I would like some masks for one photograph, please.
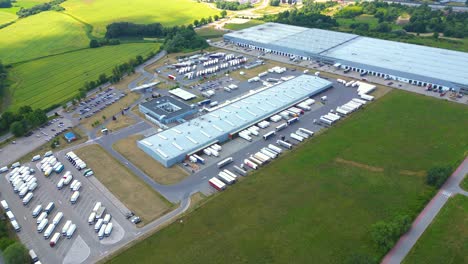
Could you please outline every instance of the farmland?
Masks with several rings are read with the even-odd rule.
[[[18,65],[12,68],[11,74],[12,78],[15,82],[10,88],[10,105],[9,109],[16,109],[22,105],[28,105],[34,108],[42,108],[71,99],[83,85],[87,81],[96,80],[101,73],[110,74],[113,67],[139,55],[146,55],[152,51],[158,51],[159,44],[145,43],[138,44],[126,44],[115,46],[102,47],[97,49],[88,49],[40,59]]]
[[[61,53],[87,47],[90,42],[85,33],[83,24],[64,14],[53,11],[49,12],[45,12],[19,20],[13,24],[0,30],[0,52],[2,61],[6,63],[13,63],[32,59],[53,54]]]
[[[207,204],[161,231],[111,259],[109,263],[126,263],[130,262],[147,263],[219,263],[229,259],[229,263],[347,263],[353,255],[363,256],[378,260],[386,253],[378,251],[371,238],[370,226],[378,221],[388,221],[400,213],[415,217],[436,191],[425,184],[424,171],[435,165],[442,164],[454,165],[461,160],[467,148],[468,134],[459,132],[468,126],[466,118],[468,110],[465,106],[395,90],[346,120],[280,158],[219,195],[215,195]]]
[[[94,33],[102,37],[105,33],[105,26],[110,23],[118,21],[126,21],[140,23],[146,23],[159,22],[165,25],[171,26],[192,23],[195,19],[199,19],[220,13],[214,9],[210,8],[205,4],[189,0],[172,0],[169,5],[166,1],[160,0],[155,1],[145,0],[133,0],[130,9],[128,5],[128,1],[122,0],[102,0],[98,1],[76,0],[69,0],[61,5],[67,10],[66,12],[94,26]]]
[[[449,200],[447,204],[443,207],[435,219],[421,237],[405,259],[403,263],[422,263],[426,264],[437,263],[468,263],[468,197],[459,194]]]
[[[240,30],[255,26],[265,23],[263,21],[259,20],[249,20],[248,22],[240,24],[234,23],[229,23],[225,24],[224,28],[232,30]]]

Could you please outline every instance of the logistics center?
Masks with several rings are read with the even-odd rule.
[[[468,94],[468,53],[377,39],[359,36],[352,34],[273,23],[266,23],[261,25],[230,33],[224,35],[224,40],[242,47],[246,47],[269,53],[291,57],[297,57],[304,60],[317,60],[343,69],[371,75],[421,86],[429,86],[445,90],[453,90]]]
[[[279,84],[275,85],[270,85],[251,91],[245,95],[223,104],[211,110],[206,114],[144,139],[137,142],[138,146],[149,155],[167,167],[171,166],[186,159],[187,156],[198,152],[208,146],[218,142],[222,143],[233,137],[242,130],[274,114],[292,106],[331,87],[332,83],[319,77],[308,75],[302,75]]]

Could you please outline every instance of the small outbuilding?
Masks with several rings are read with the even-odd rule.
[[[68,132],[64,134],[64,137],[67,142],[70,143],[76,140],[77,140],[77,139],[76,135],[72,132]]]

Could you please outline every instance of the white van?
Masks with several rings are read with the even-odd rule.
[[[33,198],[33,194],[34,193],[30,192],[23,198],[23,205],[27,205],[32,199]]]
[[[74,179],[70,186],[70,188],[72,191],[74,187],[78,182],[79,181],[75,179],[75,181]]]
[[[76,191],[80,190],[81,186],[82,186],[81,183],[82,182],[77,182],[73,188],[72,190],[76,192]]]
[[[70,199],[71,204],[75,204],[77,201],[80,195],[80,192],[79,191],[75,191],[72,195]]]
[[[8,167],[7,166],[3,166],[5,167],[0,168],[0,173],[3,173],[8,171]]]
[[[11,223],[16,232],[19,232],[21,229],[20,225],[18,224],[16,220],[12,220],[14,221],[11,221]]]
[[[5,211],[9,211],[9,207],[7,202],[5,201],[7,200],[3,200],[1,201],[0,202],[0,203]]]
[[[100,240],[103,239],[105,231],[105,230],[107,226],[106,224],[103,224],[99,230],[98,235],[98,236]]]
[[[20,165],[20,162],[16,162],[12,164],[11,168],[15,168],[20,167],[21,163]]]
[[[33,262],[37,262],[39,259],[37,255],[34,251],[34,250],[31,249],[29,252],[29,254],[31,258],[31,259]]]
[[[57,187],[59,190],[63,188],[64,183],[65,179],[63,178],[61,179],[60,179],[56,186],[57,186]]]
[[[38,204],[40,205],[37,205],[34,209],[32,213],[32,215],[35,219],[42,211],[42,205]]]
[[[107,224],[109,223],[111,219],[111,215],[110,214],[106,214],[104,218],[103,219],[104,223]]]

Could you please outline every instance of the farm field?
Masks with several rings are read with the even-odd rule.
[[[123,21],[139,23],[148,23],[159,22],[165,25],[172,26],[192,23],[196,19],[206,18],[214,15],[220,12],[212,8],[205,4],[190,0],[171,0],[169,4],[163,0],[150,1],[150,0],[133,0],[130,9],[127,1],[123,0],[101,0],[97,1],[77,0],[68,0],[61,5],[66,9],[66,12],[94,26],[94,33],[99,36],[104,36],[106,25],[117,21]]]
[[[61,53],[82,48],[88,47],[89,41],[85,33],[84,25],[70,17],[64,14],[53,11],[44,12],[19,20],[13,24],[0,30],[0,54],[2,54],[2,61],[5,63],[13,63],[32,59],[53,54]]]
[[[4,12],[0,11],[0,25],[2,25],[10,22],[15,20],[17,17],[16,15],[8,12]]]
[[[468,126],[466,118],[468,110],[465,106],[401,91],[394,90],[371,105],[273,162],[222,193],[216,195],[202,207],[162,230],[109,260],[110,263],[158,263],[220,263],[228,259],[230,263],[350,263],[351,256],[371,257],[377,262],[386,252],[379,252],[371,239],[370,226],[378,221],[389,221],[399,214],[406,214],[414,218],[436,191],[425,184],[424,172],[433,165],[444,164],[454,165],[461,160],[467,148],[468,134],[459,132]]]
[[[87,49],[54,56],[36,60],[18,65],[11,69],[11,74],[12,78],[15,82],[10,88],[10,97],[11,97],[9,109],[16,109],[22,105],[29,105],[34,108],[44,108],[54,104],[61,103],[74,97],[86,81],[96,80],[101,73],[111,74],[112,68],[139,55],[145,56],[152,51],[157,51],[159,48],[159,44],[147,43],[140,43],[138,44],[125,44],[114,46],[110,46],[93,49]]]
[[[449,199],[447,203],[441,210],[434,220],[415,245],[403,262],[406,264],[416,264],[462,263],[468,263],[468,197],[459,194]]]
[[[98,145],[90,145],[76,150],[75,152],[78,156],[86,157],[85,160],[89,167],[93,168],[96,178],[124,204],[131,210],[141,217],[144,224],[146,224],[160,216],[166,213],[171,209],[172,205],[138,177],[132,173]]]
[[[233,23],[226,23],[224,26],[225,29],[236,30],[240,30],[248,28],[259,25],[264,23],[263,21],[259,20],[251,20],[249,21],[241,24]]]

